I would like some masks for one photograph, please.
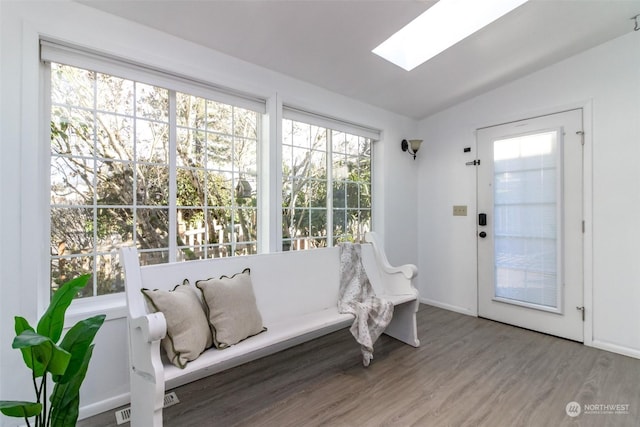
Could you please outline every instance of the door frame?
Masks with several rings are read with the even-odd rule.
[[[583,161],[583,195],[582,193],[584,226],[583,241],[583,302],[585,310],[585,320],[583,324],[583,344],[589,346],[593,346],[593,213],[593,100],[589,99],[585,101],[559,105],[555,107],[530,110],[520,113],[512,113],[474,124],[472,131],[474,142],[476,157],[478,150],[477,130],[488,127],[501,125],[577,109],[583,109],[583,130],[584,134]],[[475,314],[477,318],[479,311],[479,294],[478,289],[479,283],[477,258],[478,254],[477,233],[473,237],[475,243],[476,259],[476,281],[474,289],[476,302]],[[477,195],[477,172],[475,178],[475,214],[473,218],[474,223],[477,223],[478,206]]]

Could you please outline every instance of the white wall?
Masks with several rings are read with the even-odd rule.
[[[416,185],[417,164],[399,149],[400,140],[414,136],[417,129],[416,121],[374,108],[325,90],[235,59],[159,32],[68,1],[22,2],[0,1],[0,86],[2,94],[0,108],[0,185],[2,209],[0,215],[0,332],[0,399],[31,399],[30,379],[18,352],[10,348],[13,337],[13,315],[21,314],[34,323],[45,307],[48,278],[48,238],[46,231],[48,216],[48,167],[43,126],[48,125],[42,120],[39,77],[38,38],[42,35],[95,49],[268,98],[270,106],[277,105],[276,100],[383,130],[382,140],[374,146],[374,228],[382,234],[391,263],[417,262],[415,227],[417,214]],[[105,310],[110,315],[99,334],[90,370],[82,389],[82,417],[126,403],[128,390],[126,325],[121,308]],[[0,416],[0,425],[17,425],[19,420]]]
[[[640,234],[638,222],[640,207],[640,168],[638,164],[640,157],[640,31],[626,35],[430,117],[421,122],[419,134],[424,140],[420,161],[418,211],[420,288],[423,301],[472,315],[477,315],[476,264],[476,183],[474,167],[465,166],[465,162],[475,158],[476,145],[474,132],[477,128],[581,106],[586,108],[586,175],[585,214],[587,221],[585,240],[585,304],[587,311],[584,343],[635,357],[640,357]],[[469,217],[452,217],[452,204],[469,205]],[[463,153],[463,147],[472,147],[472,153]]]

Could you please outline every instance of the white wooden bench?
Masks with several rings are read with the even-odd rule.
[[[140,267],[136,248],[123,248],[121,252],[125,271],[129,332],[131,400],[131,426],[162,426],[162,413],[165,390],[173,388],[259,358],[351,325],[353,321],[353,315],[339,313],[337,307],[339,284],[339,247],[192,261]],[[186,278],[193,284],[198,280],[241,272],[248,266],[251,270],[251,277],[258,307],[267,331],[222,350],[210,348],[183,369],[173,366],[161,353],[160,341],[166,335],[166,322],[162,313],[154,313],[149,309],[140,288],[171,290]],[[415,347],[419,346],[416,325],[416,313],[418,309],[418,293],[411,280],[418,274],[415,265],[390,266],[373,233],[368,233],[362,246],[362,263],[377,295],[394,303],[394,317],[384,333]]]

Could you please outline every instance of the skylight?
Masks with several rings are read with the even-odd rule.
[[[439,0],[438,2],[378,46],[372,52],[408,71],[423,63],[484,27],[526,2],[528,0]]]

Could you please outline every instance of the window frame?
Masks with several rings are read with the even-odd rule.
[[[336,236],[334,236],[335,227],[334,214],[336,209],[345,211],[345,216],[349,209],[345,199],[345,206],[339,209],[334,206],[334,195],[333,190],[336,182],[347,184],[347,180],[336,179],[334,175],[333,166],[336,156],[342,155],[347,157],[347,153],[334,153],[334,138],[336,134],[365,139],[369,145],[369,169],[370,173],[368,185],[370,190],[371,202],[368,208],[369,213],[370,229],[373,229],[374,221],[373,215],[374,209],[374,198],[372,193],[374,169],[374,146],[376,141],[380,139],[380,131],[360,125],[345,121],[329,116],[316,113],[296,107],[283,105],[283,113],[281,122],[282,136],[280,141],[281,153],[284,153],[285,141],[284,121],[292,121],[292,130],[296,122],[306,126],[324,129],[325,134],[326,178],[326,204],[323,209],[326,213],[327,233],[324,239],[327,247],[334,247]],[[279,250],[284,250],[284,241],[290,241],[290,248],[297,239],[294,237],[284,238],[284,214],[281,213],[281,218],[279,230]],[[284,160],[282,155],[279,167],[279,191],[282,196],[286,178],[287,180],[296,180],[294,175],[286,177],[283,172]],[[308,235],[308,239],[316,241],[318,236]],[[282,200],[280,200],[280,208],[283,212],[285,208]],[[317,151],[310,144],[309,152]],[[291,142],[291,151],[295,150],[295,144]],[[359,198],[357,211],[361,212]],[[308,208],[310,212],[318,209]],[[343,232],[342,237],[350,235]],[[357,232],[356,238],[361,237]],[[362,155],[355,156],[360,159]]]
[[[230,99],[240,99],[238,106],[244,108],[257,103],[262,106],[258,131],[257,159],[258,179],[258,198],[257,207],[262,210],[257,219],[258,236],[257,253],[282,251],[282,118],[293,111],[318,120],[333,123],[328,128],[355,134],[369,133],[371,139],[370,156],[371,173],[370,182],[372,197],[375,192],[375,142],[381,139],[381,131],[327,115],[315,113],[283,104],[281,93],[274,91],[263,97],[217,85],[210,82],[191,78],[187,75],[183,75],[101,52],[66,44],[39,36],[35,39],[40,43],[40,89],[37,93],[40,99],[41,117],[50,117],[50,72],[43,72],[47,66],[47,56],[42,52],[52,52],[70,60],[55,59],[56,62],[105,73],[194,95],[225,103]],[[126,317],[125,294],[121,293],[84,298],[74,300],[68,314],[67,322],[71,323],[93,313],[106,312],[109,318]],[[37,286],[39,306],[46,306],[50,296],[50,262],[46,261],[38,270],[46,285]],[[41,185],[45,186],[42,192],[43,208],[50,208],[50,170],[46,174],[38,174]],[[50,151],[48,143],[44,150],[46,155],[39,154],[41,167],[50,167]],[[45,225],[41,229],[48,243],[51,234],[49,227],[50,214],[41,219]],[[372,198],[370,209],[371,215],[371,229],[375,227],[376,198]],[[49,125],[39,131],[39,140],[50,141]],[[49,243],[43,247],[49,261]],[[148,80],[139,76],[152,76]],[[157,83],[166,80],[171,84]],[[175,226],[171,220],[169,226]]]
[[[176,221],[178,207],[176,199],[176,135],[178,127],[176,116],[176,94],[181,93],[228,105],[233,108],[242,108],[256,113],[256,138],[255,179],[259,181],[261,149],[266,111],[266,100],[230,90],[217,93],[218,87],[209,87],[201,82],[174,75],[168,75],[160,71],[148,69],[137,64],[130,64],[111,57],[104,57],[81,49],[40,40],[41,46],[41,91],[44,122],[49,123],[52,118],[52,111],[51,62],[128,80],[140,84],[157,86],[167,91],[169,97],[168,114],[169,139],[167,149],[170,153],[167,166],[170,170],[169,183],[170,200],[166,207],[169,212],[169,238],[167,248],[160,248],[169,252],[169,262],[177,262]],[[43,304],[48,301],[53,283],[52,262],[56,256],[51,250],[51,209],[54,207],[51,202],[51,167],[52,155],[50,126],[43,128],[43,137],[47,142],[43,160],[48,167],[44,194],[48,215],[46,219],[45,234],[47,241],[47,262],[44,276],[47,280],[47,288],[43,295]],[[120,301],[124,302],[123,292],[98,295],[94,277],[92,296],[74,299],[74,305],[93,307]],[[100,256],[94,247],[86,256],[91,257],[94,271],[95,264]],[[259,184],[256,188],[257,203],[254,211],[262,210],[260,188]],[[256,223],[257,233],[256,251],[260,251],[260,247],[257,243],[261,240],[259,224]],[[232,200],[231,211],[237,210],[236,201]],[[103,207],[97,203],[94,195],[93,207]],[[232,128],[230,137],[235,141],[236,137]],[[91,114],[97,114],[95,103]],[[232,246],[232,255],[237,242],[233,241]],[[100,156],[93,155],[93,159],[99,160]],[[164,84],[175,80],[176,84]],[[136,234],[135,222],[132,231]],[[138,164],[137,160],[132,160],[132,164]],[[235,178],[235,171],[229,171]],[[141,207],[134,203],[133,208]],[[154,251],[151,249],[140,252]]]

